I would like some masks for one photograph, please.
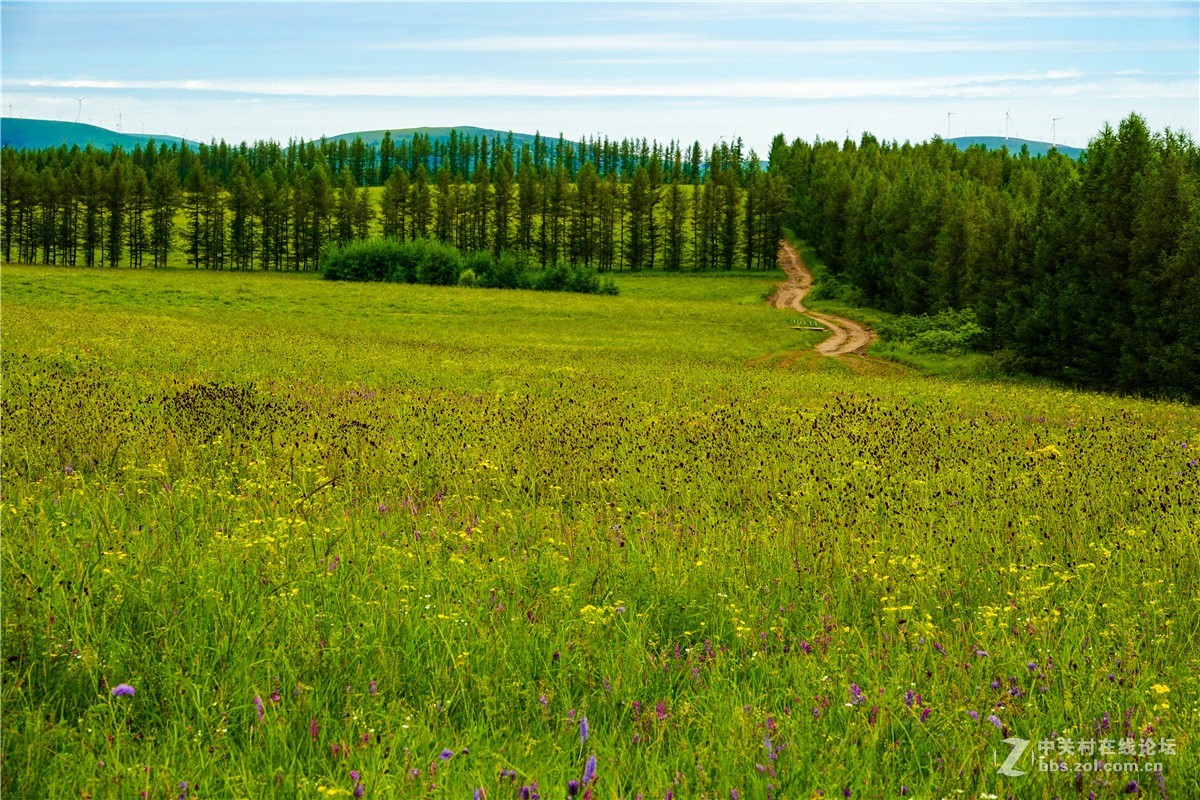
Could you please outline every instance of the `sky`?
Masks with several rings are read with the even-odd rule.
[[[162,133],[204,140],[308,139],[353,131],[426,126],[474,126],[548,135],[637,137],[709,144],[738,137],[763,154],[776,133],[812,141],[870,132],[883,139],[921,141],[935,136],[1004,135],[1083,146],[1108,122],[1114,126],[1135,111],[1155,129],[1183,130],[1195,138],[1200,125],[1200,3],[1194,2],[800,2],[318,3],[0,2],[3,115],[90,123],[131,133]]]

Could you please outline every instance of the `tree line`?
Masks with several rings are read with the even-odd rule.
[[[531,141],[517,145],[511,137],[461,136],[454,130],[445,142],[420,134],[398,142],[385,135],[379,147],[347,141],[200,145],[197,149],[164,143],[107,151],[63,147],[34,151],[4,150],[0,204],[3,223],[2,251],[5,261],[96,266],[165,267],[174,255],[193,268],[223,269],[316,270],[324,248],[378,235],[403,241],[431,238],[467,252],[520,253],[544,269],[563,262],[596,270],[774,269],[788,196],[782,177],[766,170],[754,152],[744,153],[741,140],[702,148],[635,140]]]
[[[839,143],[774,140],[766,165],[738,141],[701,148],[636,140],[526,141],[452,133],[447,140],[384,138],[378,147],[345,140],[185,147],[164,143],[130,151],[56,148],[37,151],[3,150],[0,189],[0,248],[6,261],[161,268],[169,263],[214,269],[316,270],[324,250],[380,235],[402,242],[431,238],[470,253],[516,256],[544,270],[574,264],[595,271],[640,270],[774,269],[784,223],[817,249],[830,269],[824,285],[842,287],[845,299],[905,315],[969,310],[984,332],[971,338],[1022,370],[1087,385],[1200,400],[1200,155],[1190,137],[1170,131],[1152,134],[1142,117],[1135,115],[1098,133],[1079,160],[972,148],[962,151],[939,139],[920,144],[881,142],[869,134]]]
[[[1200,400],[1200,154],[1191,138],[1175,132],[1152,133],[1143,118],[1132,114],[1114,129],[1107,125],[1090,143],[1078,163],[1054,151],[1045,157],[973,148],[962,151],[938,139],[919,145],[883,143],[868,135],[841,143],[775,140],[770,153],[771,168],[783,173],[792,192],[791,227],[817,249],[849,300],[899,314],[922,314],[971,309],[985,331],[982,344],[1023,370],[1079,384]]]

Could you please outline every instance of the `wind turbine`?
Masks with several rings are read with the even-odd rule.
[[[951,138],[950,137],[951,129],[950,124],[951,126],[951,118],[956,112],[947,112],[947,139]]]
[[[1052,118],[1052,148],[1056,147],[1056,122],[1064,118],[1061,117]]]
[[[77,97],[78,106],[77,111],[77,116],[75,122],[78,123],[80,122],[82,103],[87,97]]]
[[[117,128],[118,132],[122,132],[123,118],[123,114],[119,109],[118,114],[118,123]]]
[[[1011,108],[1005,112],[1005,140],[1007,141],[1009,138],[1009,130],[1010,114]]]

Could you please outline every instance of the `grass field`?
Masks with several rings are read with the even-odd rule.
[[[3,267],[3,796],[16,798],[569,797],[571,780],[593,798],[1026,797],[1186,797],[1200,781],[1200,455],[1197,408],[1015,384],[948,380],[865,359],[820,359],[802,352],[821,336],[791,329],[797,315],[765,308],[762,275],[619,275],[620,298],[322,281],[314,275]],[[1009,736],[1032,741],[1010,775],[1000,774]],[[1083,771],[1044,772],[1039,757]]]

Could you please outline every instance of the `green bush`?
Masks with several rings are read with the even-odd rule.
[[[957,355],[981,349],[986,343],[986,331],[978,322],[975,312],[970,308],[960,311],[946,310],[933,315],[902,315],[880,325],[878,331],[883,340],[909,343],[914,354],[944,354]]]
[[[390,279],[396,264],[401,258],[402,245],[392,239],[372,239],[352,242],[345,245],[332,245],[325,250],[320,262],[321,272],[326,279],[333,280],[378,281]]]
[[[391,239],[371,239],[329,246],[322,255],[320,267],[323,277],[329,280],[382,281],[444,285],[479,286],[489,288],[534,289],[612,295],[619,293],[612,279],[601,279],[595,270],[579,265],[558,264],[534,276],[530,273],[527,255],[510,252],[495,256],[487,252],[475,252],[465,255],[452,245],[425,239],[402,242]]]

